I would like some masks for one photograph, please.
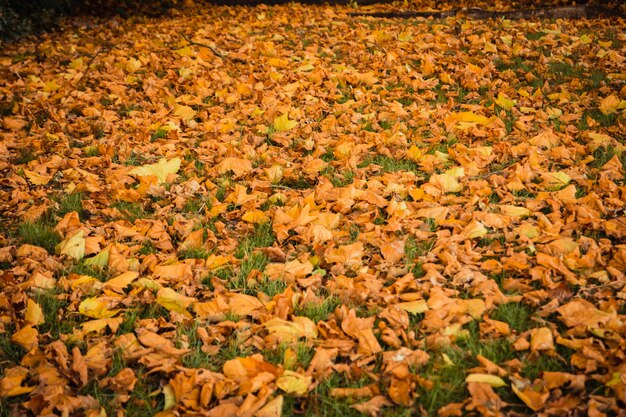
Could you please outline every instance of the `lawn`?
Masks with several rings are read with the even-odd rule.
[[[433,2],[410,1],[372,6],[188,6],[159,17],[67,19],[57,31],[0,45],[0,416],[309,416],[616,415],[626,407],[626,37],[622,18],[518,20],[420,17],[385,19],[352,14],[405,9],[427,10]],[[509,8],[513,2],[494,2],[497,9]],[[440,1],[435,8],[453,7]]]

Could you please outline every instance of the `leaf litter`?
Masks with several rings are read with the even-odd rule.
[[[622,19],[562,20],[470,20],[462,16],[392,20],[348,15],[354,8],[292,5],[246,8],[212,6],[153,19],[100,21],[97,28],[70,25],[62,32],[4,45],[0,58],[2,123],[0,199],[2,207],[0,306],[0,405],[11,415],[218,415],[222,416],[339,415],[614,415],[626,406],[625,332],[626,328],[626,189],[624,36]],[[372,13],[396,6],[380,5],[358,9]],[[406,3],[421,11],[428,5]]]

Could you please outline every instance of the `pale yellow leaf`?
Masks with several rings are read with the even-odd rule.
[[[183,314],[190,305],[196,301],[196,299],[192,297],[188,297],[181,294],[177,292],[170,288],[161,288],[157,293],[156,302],[168,310]]]
[[[473,382],[482,383],[486,383],[490,385],[495,388],[505,386],[506,384],[503,379],[495,375],[475,373],[468,375],[465,380],[468,383]]]
[[[276,380],[276,384],[280,389],[289,394],[299,395],[303,395],[307,393],[312,383],[312,377],[303,375],[299,373],[287,370]]]
[[[166,158],[161,158],[156,164],[149,164],[134,168],[128,174],[139,176],[156,176],[160,184],[161,183],[165,182],[170,174],[174,174],[178,172],[181,164],[181,159],[176,157],[168,161]]]
[[[73,258],[78,260],[83,258],[85,253],[85,242],[83,230],[79,230],[79,231],[70,237],[64,240],[56,246],[55,250],[58,254],[62,254],[67,255]]]

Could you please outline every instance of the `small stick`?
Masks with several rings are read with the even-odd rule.
[[[202,43],[196,42],[192,40],[184,34],[181,33],[181,35],[185,41],[192,45],[207,48],[216,56],[223,59],[228,58],[236,62],[246,63],[248,62],[240,58],[232,58],[227,54],[220,51],[216,48],[210,45]]]

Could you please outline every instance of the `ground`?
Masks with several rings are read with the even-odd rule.
[[[282,6],[186,8],[159,18],[76,19],[65,22],[61,31],[3,44],[0,59],[0,216],[0,415],[176,416],[534,415],[617,415],[626,405],[626,189],[624,21],[618,18],[567,20],[469,20],[462,15],[443,19],[378,19],[349,13],[408,8],[422,11],[428,4],[410,2],[377,6]]]

